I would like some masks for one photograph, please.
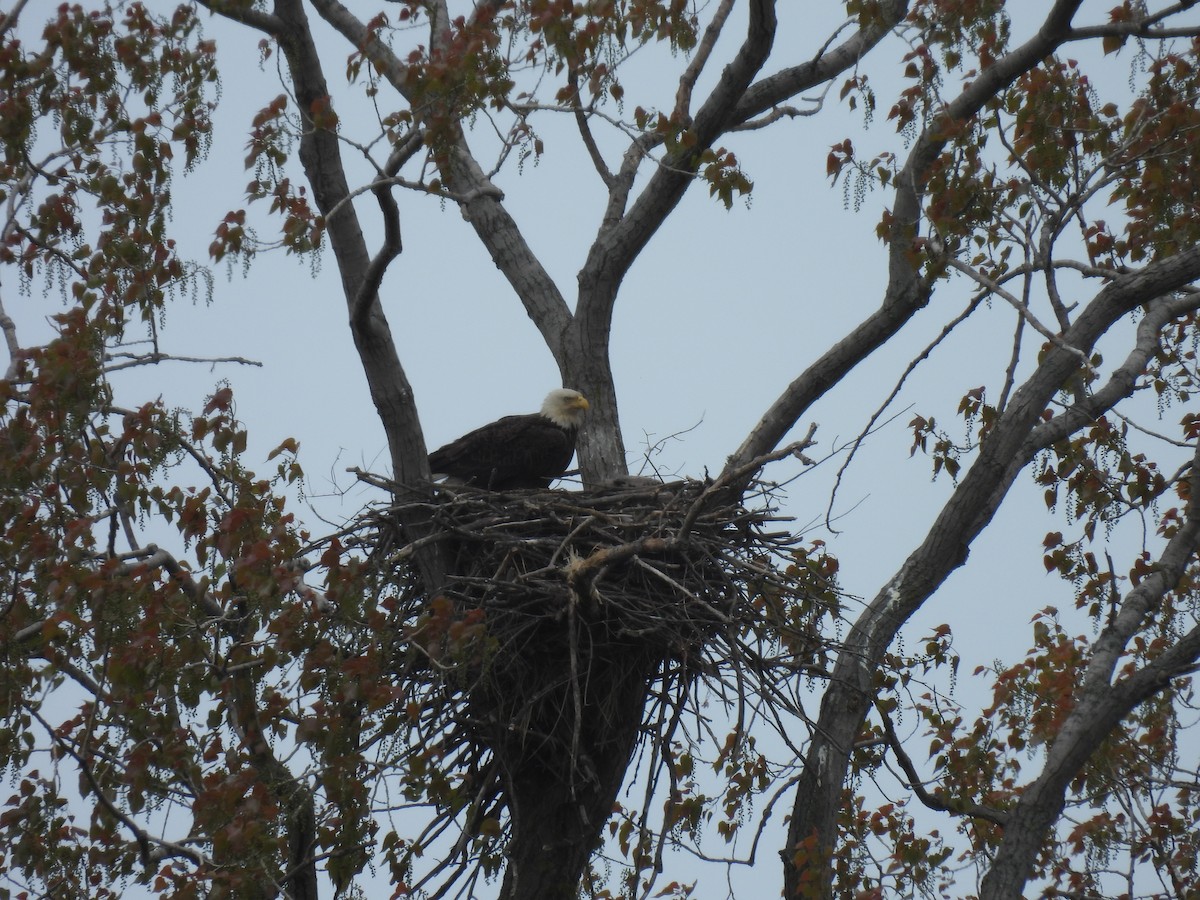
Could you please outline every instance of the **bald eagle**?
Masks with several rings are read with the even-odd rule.
[[[557,389],[548,394],[538,414],[507,416],[474,430],[429,454],[431,473],[492,490],[523,488],[545,488],[566,470],[574,454],[577,431],[589,403],[577,390]]]

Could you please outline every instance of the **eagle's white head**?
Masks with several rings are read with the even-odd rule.
[[[540,413],[562,428],[578,428],[582,421],[584,414],[589,408],[589,403],[585,397],[577,391],[570,389],[555,389],[548,394],[541,408]]]

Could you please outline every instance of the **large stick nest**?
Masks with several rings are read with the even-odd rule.
[[[631,690],[655,701],[642,704],[642,731],[659,742],[667,738],[699,680],[706,682],[731,703],[772,703],[781,681],[797,682],[796,673],[822,668],[819,620],[834,611],[837,598],[820,556],[803,547],[774,507],[774,486],[754,481],[744,494],[712,482],[686,481],[615,486],[580,492],[550,490],[497,493],[464,487],[436,486],[434,501],[399,502],[371,517],[373,560],[382,581],[401,588],[391,601],[399,638],[393,659],[419,738],[438,744],[449,757],[510,768],[535,756],[553,778],[592,779],[588,744],[602,741],[623,714]],[[414,555],[436,543],[449,570],[441,591],[431,598],[413,573]],[[413,519],[424,520],[419,538],[413,539]]]

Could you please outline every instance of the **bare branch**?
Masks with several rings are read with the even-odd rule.
[[[961,313],[944,326],[936,337],[913,359],[908,363],[888,395],[871,414],[867,422],[849,446],[847,457],[839,467],[825,512],[825,523],[832,533],[838,533],[832,523],[833,507],[845,473],[849,468],[864,440],[873,430],[881,417],[898,395],[909,377],[957,327],[969,318],[976,310],[982,301],[982,296],[976,296]]]
[[[1159,299],[1152,304],[1137,328],[1134,347],[1123,363],[1113,372],[1104,386],[1058,415],[1031,430],[1028,441],[1029,445],[1022,453],[1030,458],[1040,449],[1050,446],[1101,415],[1134,392],[1138,379],[1158,349],[1160,331],[1173,319],[1200,308],[1200,298],[1193,294],[1185,294],[1179,297]]]
[[[794,380],[764,414],[744,441],[730,457],[726,466],[742,467],[744,460],[754,458],[777,443],[812,405],[850,371],[893,337],[928,300],[930,285],[923,282],[895,286],[908,289],[892,294],[891,286],[882,306],[836,343]]]
[[[607,332],[619,286],[626,272],[692,183],[696,158],[733,124],[734,109],[768,58],[774,42],[776,19],[773,0],[751,0],[746,35],[734,60],[723,71],[720,79],[693,119],[689,131],[696,139],[693,145],[670,155],[656,171],[629,211],[618,217],[617,210],[623,207],[636,169],[649,147],[639,139],[628,149],[610,199],[598,239],[593,243],[580,276],[580,301],[577,309],[578,327],[588,333]]]
[[[423,133],[419,130],[412,130],[395,146],[380,174],[382,180],[377,180],[370,186],[375,194],[384,222],[384,244],[373,257],[355,297],[351,302],[352,320],[357,328],[365,328],[371,308],[378,303],[378,291],[388,267],[403,250],[398,206],[388,187],[387,180],[394,180],[398,171],[423,145]],[[338,205],[349,202],[356,192],[339,201]]]
[[[56,746],[74,760],[92,792],[105,810],[131,832],[139,847],[143,865],[148,869],[152,867],[156,858],[160,859],[168,856],[184,858],[198,865],[208,862],[203,855],[192,849],[157,836],[145,830],[121,810],[98,782],[89,761],[83,757],[69,741],[59,736],[58,732],[42,716],[36,707],[27,705],[25,711],[39,722],[54,741]],[[151,852],[152,845],[158,852]]]
[[[105,353],[105,360],[115,360],[120,359],[126,361],[104,366],[104,372],[110,373],[130,368],[167,362],[203,363],[213,365],[224,363],[228,363],[256,367],[263,367],[263,362],[240,357],[195,357],[156,352],[144,354],[120,353]]]
[[[10,359],[4,376],[5,380],[11,380],[16,376],[19,355],[22,351],[17,337],[16,324],[7,313],[3,305],[2,297],[0,297],[0,329],[3,333]]]
[[[135,550],[120,557],[125,560],[117,570],[118,574],[130,574],[142,568],[160,568],[164,569],[204,615],[213,619],[221,619],[225,617],[225,611],[212,595],[203,589],[172,554],[152,543],[141,549]]]
[[[493,260],[510,283],[561,367],[566,351],[563,337],[572,317],[571,312],[560,290],[527,243],[518,225],[497,197],[502,196],[487,178],[468,147],[465,136],[461,137],[452,155],[450,183],[471,198],[463,203],[463,214],[491,254]]]
[[[947,266],[967,276],[987,291],[1001,298],[1016,310],[1025,321],[1050,342],[1080,356],[1081,365],[1089,366],[1089,361],[1080,351],[1064,344],[1061,336],[1050,329],[1035,316],[1025,302],[1013,295],[996,282],[973,267],[953,257],[948,256],[943,259]]]
[[[887,744],[908,780],[908,785],[921,803],[931,810],[948,812],[954,815],[984,820],[1003,827],[1008,823],[1008,816],[1001,811],[972,802],[957,799],[948,801],[930,792],[904,748],[889,714],[880,705],[875,704],[883,725]]]
[[[395,175],[381,175],[367,184],[349,191],[330,211],[329,218],[336,216],[353,200],[369,192],[377,193],[386,188],[395,186],[462,204],[467,204],[481,196],[504,199],[503,191],[493,184],[489,182],[467,193],[458,192],[421,181],[414,181]]]
[[[589,121],[591,110],[585,110],[582,104],[576,67],[572,64],[568,73],[568,82],[572,89],[570,104],[581,139],[596,170],[605,186],[611,190],[614,182],[614,176],[608,167],[592,133]]]
[[[802,92],[823,83],[852,68],[900,22],[904,19],[908,9],[908,0],[888,0],[879,7],[877,20],[858,31],[836,48],[830,49],[827,43],[811,61],[781,71],[759,81],[749,88],[738,104],[733,116],[734,124],[742,124],[788,101]]]
[[[284,26],[283,22],[277,16],[262,12],[248,4],[237,0],[198,0],[199,4],[214,13],[243,24],[278,38]]]
[[[369,388],[387,437],[394,477],[401,484],[424,485],[429,483],[428,456],[413,393],[380,303],[366,298],[373,293],[363,289],[368,275],[379,280],[392,249],[387,248],[374,269],[353,204],[345,204],[334,218],[329,215],[350,193],[336,133],[313,122],[312,111],[330,102],[321,62],[301,0],[276,0],[275,9],[285,26],[279,42],[286,55],[298,106],[304,118],[300,156],[317,205],[326,217],[327,232],[337,261],[354,340]],[[365,53],[403,97],[412,94],[403,64],[337,0],[312,0],[322,17]],[[416,563],[432,590],[444,580],[445,565],[436,546],[418,555]],[[407,524],[419,535],[423,522],[418,516]]]
[[[775,107],[761,117],[744,122],[729,129],[730,132],[746,132],[760,130],[765,128],[784,118],[798,118],[816,116],[824,107],[824,100],[832,83],[828,83],[817,98],[810,100],[814,104],[810,108],[802,110],[790,105],[784,105]]]
[[[470,151],[465,137],[460,130],[445,173],[445,180],[456,193],[464,215],[490,252],[496,264],[508,279],[555,356],[561,363],[565,350],[561,339],[571,318],[570,310],[558,289],[525,240],[517,224],[498,199],[504,195],[490,181]],[[375,67],[400,94],[413,102],[407,67],[337,0],[312,0],[318,12],[348,40],[363,51]],[[441,34],[436,21],[430,21],[436,37]]]
[[[674,114],[679,120],[684,121],[689,117],[692,95],[696,83],[708,61],[733,7],[733,0],[721,0],[720,4],[714,12],[705,32],[680,80],[676,95]]]
[[[1113,36],[1126,38],[1133,37],[1150,40],[1167,40],[1177,38],[1194,38],[1200,35],[1200,27],[1193,26],[1174,28],[1161,27],[1160,23],[1180,13],[1193,8],[1196,4],[1196,0],[1184,0],[1153,13],[1134,7],[1134,15],[1128,21],[1110,22],[1102,25],[1073,28],[1068,39],[1072,42],[1100,37]]]
[[[0,37],[2,37],[10,31],[18,22],[21,13],[29,0],[16,0],[11,9],[5,12],[0,12]]]

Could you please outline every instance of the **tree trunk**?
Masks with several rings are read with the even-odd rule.
[[[499,751],[506,770],[505,783],[513,830],[500,900],[573,900],[593,853],[601,842],[603,830],[611,814],[639,736],[651,672],[645,663],[630,665],[624,660],[599,661],[581,678],[582,710],[577,748],[557,742],[531,749],[523,735]]]

